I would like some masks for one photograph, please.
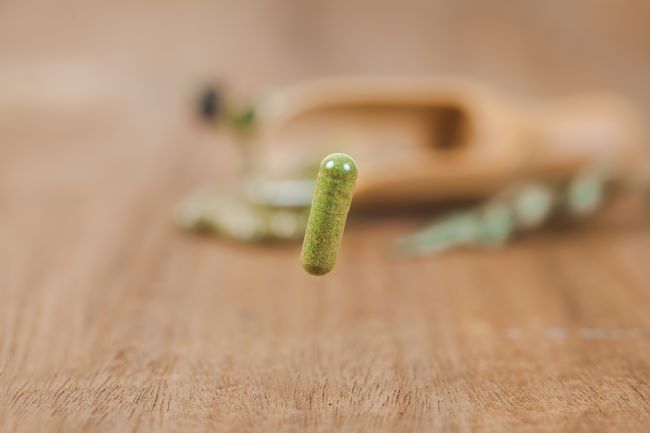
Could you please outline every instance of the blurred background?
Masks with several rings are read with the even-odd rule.
[[[98,197],[106,194],[101,188],[118,188],[168,163],[182,168],[170,186],[181,191],[202,182],[219,182],[236,174],[238,153],[230,141],[216,143],[191,122],[193,100],[203,83],[221,82],[232,96],[242,101],[305,79],[334,75],[373,75],[460,76],[479,80],[518,98],[540,100],[586,91],[607,90],[620,93],[647,110],[650,93],[648,81],[650,42],[646,28],[650,14],[648,2],[592,0],[567,2],[465,1],[346,2],[342,1],[304,2],[295,1],[233,2],[172,1],[154,2],[8,1],[0,3],[0,127],[2,155],[0,170],[2,192],[19,198],[44,189],[63,199]],[[19,219],[34,213],[25,209]]]

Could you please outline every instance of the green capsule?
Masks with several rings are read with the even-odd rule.
[[[301,253],[301,263],[305,270],[311,274],[318,275],[323,275],[331,271],[334,266],[350,205],[357,176],[357,168],[353,159],[348,155],[341,153],[335,153],[326,157],[321,163],[312,200],[312,204]]]

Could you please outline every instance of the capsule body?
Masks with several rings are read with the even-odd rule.
[[[356,164],[350,156],[342,153],[335,153],[326,157],[321,163],[318,175],[309,218],[303,243],[301,255],[301,263],[305,270],[311,274],[318,275],[323,275],[331,271],[335,263],[347,216],[351,203],[357,176],[357,169]]]

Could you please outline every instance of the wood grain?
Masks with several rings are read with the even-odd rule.
[[[173,205],[194,186],[208,182],[231,182],[237,170],[237,153],[229,142],[217,139],[193,123],[188,108],[197,82],[216,75],[225,79],[236,94],[317,75],[337,73],[461,74],[477,77],[522,97],[553,97],[566,92],[610,88],[649,108],[650,39],[647,1],[509,2],[391,2],[379,7],[373,1],[275,2],[83,2],[76,0],[48,3],[31,0],[0,3],[0,432],[279,432],[554,431],[591,432],[648,431],[650,416],[650,226],[623,204],[578,231],[543,232],[492,252],[458,252],[434,259],[396,261],[384,252],[389,240],[422,222],[419,217],[352,217],[336,270],[327,278],[308,277],[298,265],[299,246],[260,247],[202,238],[182,232],[170,223]]]

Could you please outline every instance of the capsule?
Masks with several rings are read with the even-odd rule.
[[[337,254],[343,233],[347,215],[350,207],[357,175],[357,169],[356,164],[350,156],[342,153],[335,153],[328,156],[322,161],[320,166],[301,253],[301,264],[308,273],[315,275],[324,275],[331,271],[335,264]]]

